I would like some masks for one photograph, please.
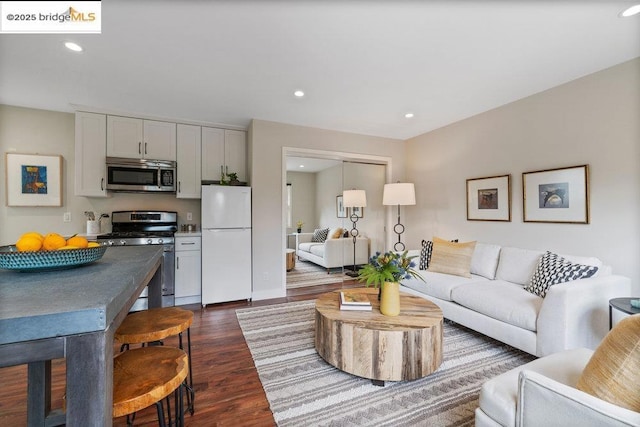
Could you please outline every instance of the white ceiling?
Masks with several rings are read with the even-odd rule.
[[[286,171],[298,172],[315,173],[338,165],[342,164],[342,161],[329,159],[319,158],[302,157],[286,156]]]
[[[103,0],[102,5],[102,35],[0,35],[0,103],[71,112],[75,103],[119,112],[244,127],[254,118],[373,135],[406,139],[640,56],[640,15],[620,19],[617,14],[638,0],[480,1],[337,1],[179,1]],[[86,49],[78,55],[61,46],[68,39],[79,43]],[[303,89],[307,95],[299,100],[292,95],[295,89]],[[409,111],[416,115],[412,120],[403,116]]]

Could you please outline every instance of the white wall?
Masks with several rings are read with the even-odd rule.
[[[640,58],[619,65],[409,140],[407,144],[407,177],[416,184],[417,205],[406,209],[409,246],[417,249],[421,239],[436,236],[482,241],[527,248],[556,251],[567,254],[596,256],[612,266],[615,273],[631,277],[636,296],[640,291]],[[572,224],[522,223],[522,172],[589,164],[591,221],[589,225]],[[512,222],[466,221],[466,179],[502,175],[512,174]]]
[[[320,150],[388,157],[392,163],[390,181],[400,180],[404,177],[398,174],[404,170],[404,158],[405,144],[398,140],[297,126],[258,120],[253,120],[249,130],[249,146],[253,193],[253,299],[281,297],[286,294],[284,274],[285,270],[284,242],[285,230],[282,210],[283,202],[283,152],[287,146],[311,150]]]
[[[287,233],[296,232],[296,224],[300,219],[304,224],[302,228],[303,232],[310,232],[314,230],[317,222],[316,211],[316,174],[312,173],[287,172],[287,183],[292,184],[292,226],[287,229]]]
[[[340,227],[345,228],[345,220],[337,217],[336,204],[336,196],[342,194],[343,182],[343,163],[326,169],[317,173],[316,201],[318,220],[317,227],[328,228],[335,228]]]
[[[87,232],[84,211],[93,211],[97,213],[110,213],[117,210],[142,209],[163,210],[174,210],[178,212],[180,223],[186,222],[186,212],[193,212],[193,223],[200,224],[200,201],[177,199],[174,195],[140,194],[114,194],[113,197],[101,199],[74,196],[74,169],[75,165],[74,142],[74,114],[10,106],[0,105],[0,151],[3,157],[0,162],[0,245],[13,244],[22,233],[33,230],[43,233],[50,232],[57,232],[64,235]],[[4,156],[5,152],[34,153],[50,155],[61,155],[63,159],[63,176],[62,183],[63,207],[7,207],[5,191],[5,163]],[[72,220],[69,224],[62,221],[64,212],[71,212]],[[107,220],[103,221],[104,231],[109,231],[111,223]]]

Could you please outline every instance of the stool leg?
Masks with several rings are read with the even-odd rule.
[[[192,416],[195,411],[194,404],[195,396],[195,392],[193,386],[192,370],[191,347],[190,332],[190,328],[187,328],[187,352],[189,367],[189,380],[185,382],[185,386],[187,390],[187,408]],[[179,348],[184,350],[183,346],[183,342],[182,333],[178,333],[179,344]]]
[[[169,394],[166,398],[167,406],[168,424],[170,427],[173,424],[171,412],[170,396]]]
[[[159,426],[162,427],[166,427],[164,412],[163,403],[162,405],[162,400],[159,401],[155,403],[157,410]]]

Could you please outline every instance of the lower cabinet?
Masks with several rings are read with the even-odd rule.
[[[201,236],[180,236],[176,233],[175,240],[175,304],[178,305],[201,303]]]

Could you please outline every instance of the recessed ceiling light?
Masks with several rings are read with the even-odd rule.
[[[628,8],[622,12],[621,12],[620,16],[623,17],[629,17],[637,14],[640,13],[640,4],[638,4]]]
[[[403,116],[405,116],[405,118],[413,118],[414,116],[414,114],[412,113],[407,113]]]
[[[298,168],[302,168],[306,167],[302,164],[298,166],[300,167]]]
[[[304,92],[301,90],[296,90],[294,93],[295,96],[298,97],[302,97],[304,96]]]
[[[69,49],[70,50],[77,52],[81,52],[83,49],[82,47],[75,43],[71,42],[65,42],[65,47]]]

